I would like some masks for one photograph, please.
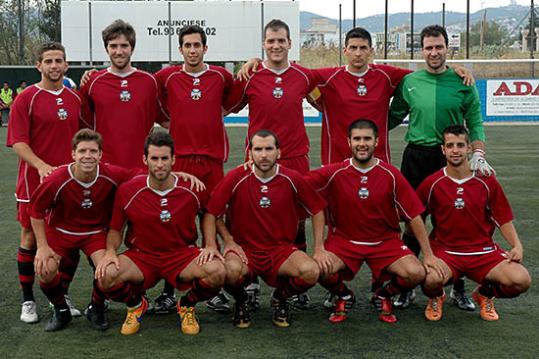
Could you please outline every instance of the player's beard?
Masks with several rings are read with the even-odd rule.
[[[276,162],[277,161],[273,161],[269,167],[265,170],[260,166],[256,163],[254,163],[254,166],[260,171],[265,174],[270,172],[275,168]]]
[[[131,56],[127,56],[125,57],[121,57],[117,59],[112,58],[110,59],[115,68],[119,70],[124,70],[130,64],[131,60]],[[120,60],[119,62],[115,60]]]
[[[374,152],[374,148],[368,148],[367,151],[368,153],[366,157],[359,157],[358,154],[359,150],[354,153],[354,158],[357,162],[361,164],[365,164],[369,162],[373,157]]]
[[[435,71],[445,67],[446,61],[445,56],[439,58],[439,59],[437,64],[433,66],[432,61],[433,60],[427,60],[427,64],[430,69],[435,70]]]
[[[161,172],[165,172],[164,175],[160,176],[159,176],[154,172],[156,171],[150,171],[149,174],[152,179],[159,183],[163,183],[166,181],[167,181],[170,176],[171,172],[170,168],[169,170],[159,171]]]

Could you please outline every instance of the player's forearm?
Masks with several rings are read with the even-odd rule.
[[[472,149],[475,150],[479,149],[480,150],[485,151],[485,143],[483,141],[479,140],[476,140],[472,142]]]
[[[202,223],[202,231],[205,242],[207,247],[217,247],[216,242],[216,217],[210,213],[206,213],[203,218]]]
[[[312,216],[313,237],[314,247],[314,251],[317,251],[323,249],[324,240],[323,240],[325,221],[324,213],[325,212],[321,211]]]
[[[31,223],[32,229],[36,239],[37,248],[43,248],[48,247],[48,243],[47,241],[45,227],[45,223],[43,219],[39,219],[31,217]]]
[[[37,169],[41,166],[47,164],[36,155],[28,144],[21,142],[13,144],[13,151],[17,154],[19,158],[27,163],[31,166]]]
[[[433,254],[430,244],[427,231],[423,221],[420,216],[415,216],[409,223],[409,225],[420,246],[422,252],[425,257],[434,255]]]
[[[510,244],[512,248],[518,247],[522,247],[522,245],[515,228],[512,221],[506,223],[499,227],[501,233],[505,240]]]
[[[107,239],[106,248],[107,252],[112,252],[116,253],[121,244],[122,240],[121,233],[118,231],[114,229],[110,229],[107,235]]]
[[[217,231],[223,240],[225,246],[228,244],[233,244],[234,242],[232,234],[229,231],[224,222],[222,218],[216,218],[216,227]]]

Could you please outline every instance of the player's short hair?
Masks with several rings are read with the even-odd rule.
[[[248,149],[251,150],[253,145],[253,138],[256,136],[264,138],[269,137],[273,137],[274,139],[275,145],[278,150],[280,147],[280,143],[278,138],[274,132],[266,129],[261,129],[256,132],[250,137],[248,145]]]
[[[264,30],[264,40],[266,37],[266,33],[269,28],[273,31],[277,31],[280,29],[285,29],[286,33],[287,39],[290,40],[290,30],[288,25],[283,21],[279,19],[273,19],[265,25]]]
[[[145,141],[144,148],[144,154],[147,158],[148,154],[150,144],[157,147],[161,147],[165,146],[170,148],[171,152],[171,156],[174,156],[174,142],[172,137],[167,131],[154,129],[147,137]]]
[[[75,134],[72,139],[72,147],[73,151],[75,151],[79,143],[84,142],[93,142],[97,143],[99,150],[102,150],[102,137],[98,132],[85,128],[87,129],[82,129],[80,130],[76,133]]]
[[[469,133],[467,129],[464,125],[460,124],[455,124],[457,125],[451,125],[445,128],[442,134],[443,142],[443,144],[445,144],[446,136],[446,134],[452,134],[456,136],[464,135],[465,138],[467,143],[470,143],[470,138]]]
[[[207,36],[203,28],[197,25],[192,25],[188,26],[182,27],[178,36],[179,40],[179,43],[180,47],[183,46],[183,38],[185,35],[196,34],[200,34],[201,39],[203,46],[206,46],[207,42]]]
[[[371,129],[373,132],[375,138],[378,138],[378,128],[376,124],[372,121],[367,119],[357,119],[350,124],[348,128],[348,137],[351,138],[352,131],[355,129]]]
[[[372,47],[372,38],[370,33],[365,29],[361,27],[355,27],[348,31],[345,38],[345,48],[348,44],[349,40],[355,38],[364,39],[368,41],[369,48],[370,47]]]
[[[136,43],[136,33],[133,27],[128,23],[118,18],[105,28],[102,32],[102,37],[105,48],[107,48],[109,42],[117,38],[123,34],[134,50]]]
[[[43,54],[48,51],[61,51],[63,54],[63,59],[66,60],[66,53],[65,48],[61,43],[57,42],[46,42],[41,44],[38,48],[36,52],[36,56],[38,60],[38,62],[42,62],[43,58]]]
[[[444,38],[446,47],[448,46],[448,35],[444,27],[443,27],[439,25],[431,25],[424,28],[423,29],[420,34],[420,39],[421,47],[423,47],[423,41],[425,37],[439,37],[441,34]]]

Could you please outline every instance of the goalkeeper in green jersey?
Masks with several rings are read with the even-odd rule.
[[[424,179],[447,164],[441,149],[443,130],[451,124],[465,124],[469,131],[472,142],[473,153],[470,163],[471,169],[488,176],[494,171],[485,159],[485,137],[478,93],[475,87],[462,84],[462,79],[445,63],[448,49],[448,35],[444,28],[438,25],[432,25],[423,29],[420,36],[423,56],[425,60],[425,69],[413,72],[404,77],[395,93],[389,115],[389,128],[391,129],[401,124],[405,117],[409,114],[409,124],[405,139],[407,145],[404,151],[401,167],[401,171],[413,187],[417,188]],[[451,293],[451,298],[460,309],[473,311],[476,307],[465,294],[463,279],[458,279]],[[411,291],[401,295],[394,303],[395,307],[405,308],[415,299],[415,293]],[[403,236],[403,241],[414,253],[419,254],[419,246],[409,230]]]

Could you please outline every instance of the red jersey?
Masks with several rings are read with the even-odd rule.
[[[108,68],[92,74],[90,79],[81,89],[84,101],[84,116],[87,122],[93,124],[93,129],[101,134],[103,138],[103,155],[102,162],[107,162],[127,168],[145,168],[142,160],[145,139],[152,129],[154,124],[159,118],[160,106],[158,102],[158,88],[155,78],[147,72],[136,70],[124,75],[112,73]]]
[[[369,119],[377,125],[379,142],[374,155],[390,164],[390,153],[388,135],[388,113],[390,100],[395,90],[402,79],[410,70],[384,65],[376,65],[370,64],[368,70],[361,74],[355,74],[348,71],[346,66],[312,70],[322,96],[323,112],[321,150],[322,165],[340,162],[352,156],[347,142],[348,134],[348,126],[356,119]]]
[[[196,193],[189,189],[190,183],[177,178],[173,188],[162,192],[153,189],[148,185],[148,175],[140,175],[125,183],[120,186],[116,196],[110,228],[120,232],[127,219],[132,226],[131,231],[133,236],[131,240],[131,248],[154,255],[173,252],[187,246],[195,245],[197,238],[197,231],[195,219],[204,206],[206,192]]]
[[[38,157],[51,166],[57,166],[71,162],[71,139],[78,130],[81,117],[81,99],[74,91],[65,87],[58,91],[51,91],[40,88],[36,84],[27,88],[16,98],[11,109],[10,120],[7,136],[7,146],[11,147],[17,143],[26,143]],[[29,202],[32,194],[40,183],[39,171],[20,159],[16,191],[17,202]]]
[[[298,172],[283,167],[277,164],[277,172],[273,177],[266,179],[258,178],[253,170],[245,170],[241,166],[229,172],[213,191],[208,207],[208,212],[219,218],[227,212],[227,225],[236,243],[243,247],[253,250],[268,251],[275,246],[293,243],[295,239],[299,221],[302,216],[300,206],[311,215],[316,214],[325,208],[325,202],[305,181]]]
[[[445,249],[461,253],[480,253],[493,251],[495,247],[492,238],[495,228],[512,221],[513,217],[511,208],[500,184],[494,176],[485,177],[479,176],[474,176],[461,180],[454,179],[446,175],[445,168],[436,172],[424,180],[417,190],[418,195],[426,206],[426,210],[435,220],[434,241]]]
[[[400,238],[400,220],[409,221],[423,212],[423,206],[408,182],[394,166],[380,160],[372,168],[362,169],[353,166],[351,158],[343,162],[332,164],[310,172],[307,177],[308,181],[321,193],[328,203],[330,227],[329,237],[335,235],[358,244],[375,245],[387,240]]]
[[[87,235],[97,233],[104,230],[110,222],[115,193],[118,185],[134,176],[139,170],[129,170],[108,164],[98,165],[96,178],[90,183],[81,182],[75,178],[71,170],[71,165],[66,165],[59,168],[50,175],[44,181],[36,190],[31,201],[30,216],[39,219],[45,219],[48,226],[66,234],[77,235]]]
[[[207,65],[202,72],[194,74],[184,71],[182,66],[171,66],[161,70],[155,74],[162,96],[161,102],[170,120],[169,131],[175,142],[175,152],[176,156],[197,155],[203,155],[226,161],[228,157],[228,140],[224,126],[221,105],[231,89],[233,82],[232,75],[223,67]]]
[[[261,129],[272,130],[277,136],[281,145],[281,158],[288,158],[307,155],[309,151],[309,142],[305,127],[302,104],[303,100],[315,86],[312,76],[311,71],[296,64],[292,64],[284,70],[276,71],[268,69],[262,63],[247,82],[235,82],[233,91],[225,106],[227,110],[237,112],[249,104],[249,115],[248,138]]]

